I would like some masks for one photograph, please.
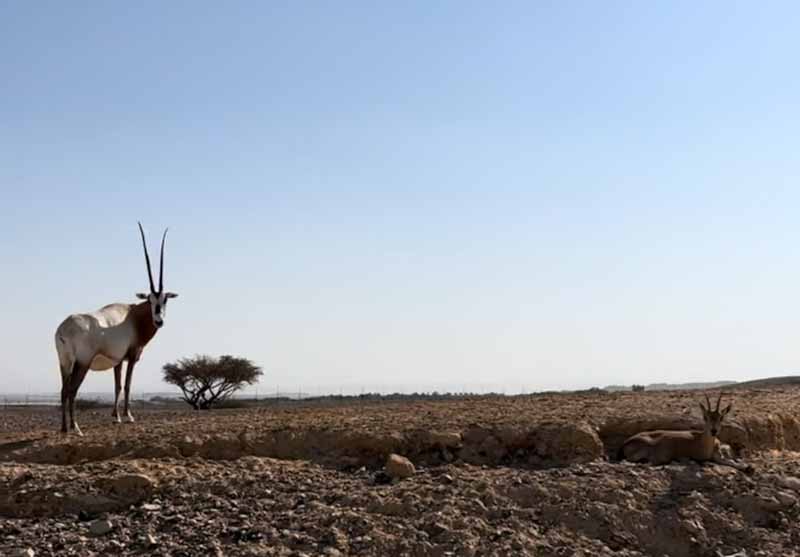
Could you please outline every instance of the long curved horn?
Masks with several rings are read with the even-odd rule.
[[[158,293],[161,294],[163,291],[163,282],[164,252],[164,248],[165,240],[168,229],[167,227],[164,232],[162,237],[160,259],[159,285]]]
[[[155,294],[156,293],[153,280],[150,260],[145,239],[145,235],[142,226],[140,222],[138,222],[142,240],[146,262],[148,272],[148,276],[150,285],[151,293]]]
[[[716,410],[718,413],[720,405],[722,396],[722,391],[720,391],[716,406]]]
[[[710,400],[707,393],[705,393],[704,392],[707,405],[707,410],[709,410],[710,412],[711,406]]]

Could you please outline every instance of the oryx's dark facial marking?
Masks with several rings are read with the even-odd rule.
[[[159,280],[159,285],[158,290],[155,289],[149,255],[143,229],[140,222],[139,225],[147,268],[150,287],[150,294],[140,294],[136,295],[141,299],[145,299],[149,302],[152,314],[153,323],[157,329],[163,326],[166,312],[166,303],[169,298],[177,297],[177,294],[170,292],[164,292],[163,286],[164,270],[164,250],[166,234],[168,229],[165,229],[162,239],[160,257]]]

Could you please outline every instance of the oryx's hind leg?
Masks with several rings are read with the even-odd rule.
[[[68,432],[67,423],[67,409],[69,398],[71,379],[72,374],[74,371],[75,365],[73,362],[66,365],[62,364],[61,369],[62,386],[61,393],[61,419],[62,417],[61,433],[65,434]]]
[[[79,427],[75,418],[74,407],[78,391],[89,369],[88,365],[80,364],[76,362],[73,367],[73,371],[70,377],[68,397],[70,419],[71,427],[77,435],[81,436],[83,435]]]
[[[135,364],[135,358],[129,358],[127,363],[125,384],[124,389],[124,411],[127,421],[131,422],[131,423],[135,421],[129,406],[130,390],[133,371]]]
[[[114,404],[112,412],[112,416],[117,423],[121,423],[121,420],[118,406],[119,402],[119,398],[122,388],[121,380],[122,378],[122,361],[114,367]]]

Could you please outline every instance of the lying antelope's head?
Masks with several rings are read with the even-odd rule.
[[[711,403],[707,395],[705,396],[707,406],[704,406],[702,402],[700,402],[700,406],[703,413],[704,422],[706,431],[714,437],[717,437],[721,430],[722,422],[725,417],[731,410],[732,404],[729,404],[720,411],[720,406],[722,394],[721,391],[714,410],[711,409]]]
[[[167,230],[166,228],[162,237],[160,259],[159,284],[158,290],[155,289],[147,246],[144,232],[140,222],[139,227],[141,235],[147,267],[150,287],[150,294],[138,293],[135,295],[140,299],[146,300],[149,302],[152,314],[153,323],[157,329],[163,326],[166,313],[167,300],[178,296],[178,294],[171,292],[164,292],[163,285],[164,255],[164,246]]]

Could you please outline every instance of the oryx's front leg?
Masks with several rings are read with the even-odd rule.
[[[131,422],[135,421],[130,411],[129,402],[131,382],[133,370],[136,362],[136,358],[129,358],[126,371],[126,377],[124,391],[125,391],[124,404],[124,410],[126,417],[127,421]]]
[[[117,423],[121,423],[118,405],[119,401],[119,397],[122,389],[122,361],[114,367],[114,404],[112,412],[112,417]]]
[[[62,378],[61,403],[62,422],[61,431],[64,434],[68,433],[67,420],[67,409],[68,405],[70,388],[69,385],[69,377],[65,378]]]

